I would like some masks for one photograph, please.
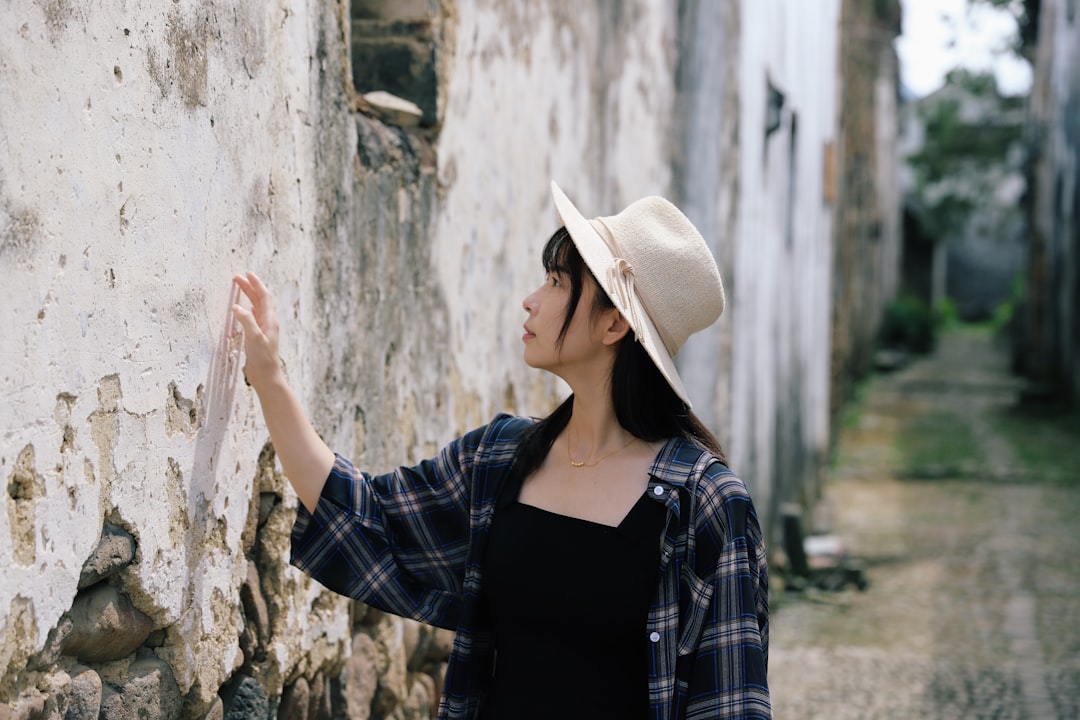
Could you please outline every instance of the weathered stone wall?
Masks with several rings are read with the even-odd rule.
[[[897,0],[842,0],[839,60],[842,87],[836,160],[837,203],[834,221],[834,252],[831,288],[833,309],[830,411],[834,419],[851,394],[854,383],[868,372],[884,305],[895,296],[898,286],[901,251],[900,203],[902,198],[899,159],[898,61],[892,42],[900,31],[900,8]]]
[[[545,414],[566,388],[524,366],[520,354],[521,300],[542,278],[538,251],[556,226],[547,183],[556,178],[587,216],[613,212],[646,193],[665,194],[684,204],[718,255],[730,309],[681,359],[696,407],[721,436],[766,513],[814,478],[827,442],[831,193],[827,161],[836,131],[838,8],[794,11],[784,2],[500,2],[481,0],[266,5],[184,0],[166,6],[141,0],[83,10],[68,3],[12,0],[0,20],[0,280],[10,297],[0,312],[0,466],[8,491],[0,524],[0,717],[291,717],[427,717],[450,649],[448,634],[378,613],[327,592],[287,565],[288,536],[297,500],[277,469],[255,396],[242,380],[239,338],[228,318],[233,271],[259,271],[278,297],[286,372],[326,441],[374,473],[419,459],[499,410]],[[362,82],[349,43],[370,42],[378,27],[390,28],[435,81],[416,88],[420,125],[406,128],[380,121],[352,84]],[[768,131],[766,77],[785,95],[776,127]],[[372,23],[356,34],[349,18]]]
[[[1045,0],[1041,3],[1030,107],[1029,139],[1031,154],[1030,185],[1027,207],[1030,226],[1026,312],[1024,318],[1024,370],[1031,378],[1052,390],[1074,395],[1080,386],[1080,197],[1080,9],[1067,0]]]
[[[99,704],[107,716],[204,717],[226,681],[251,675],[264,690],[241,695],[275,701],[285,675],[333,667],[349,642],[347,615],[284,565],[285,533],[295,502],[271,467],[253,397],[240,378],[238,346],[227,325],[231,272],[251,266],[265,271],[280,291],[290,340],[285,349],[292,376],[305,397],[311,394],[296,323],[315,299],[300,281],[310,273],[318,198],[315,119],[337,112],[336,125],[347,124],[341,75],[326,77],[326,65],[344,54],[340,5],[302,11],[292,6],[205,2],[132,2],[87,8],[68,3],[11,2],[0,19],[0,281],[7,290],[2,324],[0,464],[8,490],[0,537],[2,632],[0,659],[0,699],[18,718],[40,705],[48,716],[95,717]],[[110,575],[82,572],[101,542],[116,537],[131,551],[108,553]]]
[[[832,207],[826,164],[835,139],[840,86],[836,61],[839,38],[839,3],[744,2],[741,8],[741,33],[739,49],[738,163],[724,172],[724,183],[737,183],[736,222],[729,280],[732,345],[730,364],[730,416],[732,464],[750,483],[767,532],[778,540],[777,509],[782,502],[816,500],[815,488],[823,468],[828,446],[828,384]]]
[[[678,92],[673,121],[673,197],[703,235],[715,255],[724,281],[728,304],[720,321],[707,331],[691,336],[676,361],[699,418],[715,432],[723,448],[734,457],[731,405],[732,387],[733,296],[735,287],[734,262],[738,230],[740,183],[737,169],[740,157],[739,131],[742,112],[740,72],[742,21],[741,2],[717,3],[706,0],[684,0],[679,3],[679,59],[676,78]],[[747,474],[746,479],[757,488],[764,484]]]

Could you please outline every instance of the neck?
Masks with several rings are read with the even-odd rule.
[[[585,390],[575,389],[571,416],[566,429],[567,440],[580,459],[587,459],[626,444],[633,437],[618,422],[610,395],[610,389],[606,383]]]

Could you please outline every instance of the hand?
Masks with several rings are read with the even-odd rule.
[[[232,311],[243,328],[246,363],[244,367],[245,378],[258,392],[271,383],[284,379],[279,354],[279,328],[272,295],[257,275],[249,271],[246,275],[236,274],[233,280],[252,305],[250,311],[237,304],[233,305]]]
[[[335,455],[314,430],[296,396],[286,382],[278,353],[279,327],[271,293],[253,272],[234,276],[234,282],[251,303],[251,311],[238,304],[232,305],[232,312],[243,328],[246,363],[244,367],[245,377],[257,392],[267,429],[283,470],[305,506],[313,513],[319,500],[323,486],[335,462]]]

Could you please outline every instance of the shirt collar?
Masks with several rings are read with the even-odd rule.
[[[649,473],[656,481],[675,486],[682,487],[687,485],[691,476],[699,464],[702,454],[708,452],[699,446],[682,438],[670,438],[663,447],[654,461]]]

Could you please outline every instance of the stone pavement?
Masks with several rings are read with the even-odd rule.
[[[842,536],[866,565],[871,587],[866,591],[779,593],[774,599],[769,671],[776,719],[966,718],[1027,719],[1080,718],[1080,455],[1080,431],[1068,420],[1044,427],[1015,408],[1020,384],[1009,376],[1006,353],[988,336],[966,331],[944,335],[936,353],[892,375],[873,378],[860,398],[858,420],[845,423],[822,506],[827,529]]]

